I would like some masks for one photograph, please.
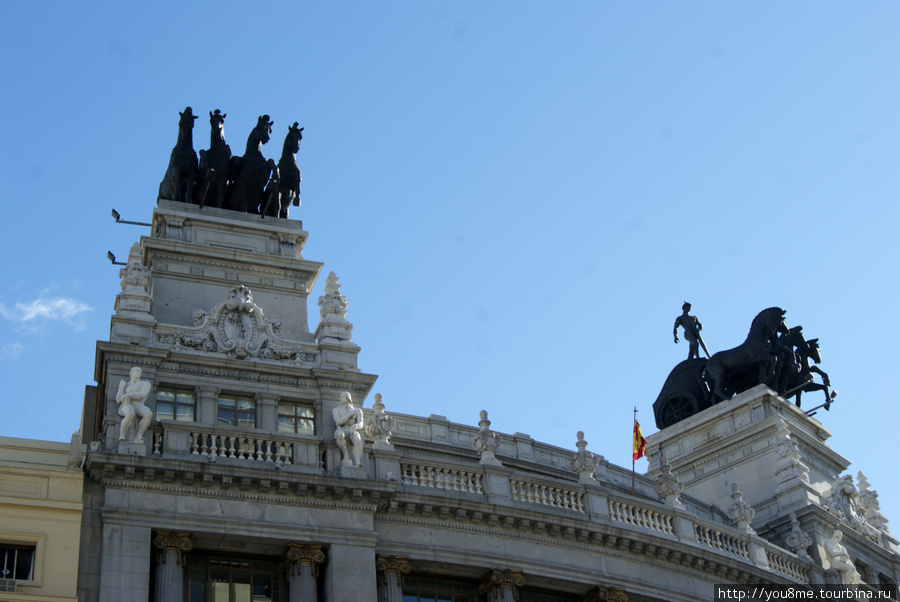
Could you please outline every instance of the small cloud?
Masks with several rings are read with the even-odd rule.
[[[30,329],[35,329],[46,322],[59,320],[73,326],[78,330],[84,328],[85,324],[80,318],[81,314],[92,310],[93,308],[77,300],[60,297],[54,298],[40,298],[28,303],[16,303],[12,309],[0,303],[0,315],[13,322],[15,326]]]
[[[21,354],[23,347],[20,343],[12,343],[10,344],[6,344],[0,347],[0,359],[4,359],[17,360]]]

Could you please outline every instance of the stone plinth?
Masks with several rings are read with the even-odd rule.
[[[647,477],[658,478],[661,472],[660,457],[664,455],[684,487],[684,493],[726,509],[731,503],[731,485],[739,482],[745,500],[758,511],[753,524],[763,523],[788,512],[821,502],[820,496],[850,463],[824,443],[831,434],[820,423],[764,386],[758,386],[648,437],[646,452],[651,461]]]
[[[130,441],[119,441],[117,447],[117,453],[122,454],[139,456],[143,457],[147,457],[147,444]]]

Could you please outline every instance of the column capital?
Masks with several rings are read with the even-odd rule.
[[[317,564],[322,564],[325,560],[325,554],[322,549],[322,545],[310,545],[289,543],[287,551],[285,555],[285,568],[288,576],[294,576],[303,564],[309,565],[313,575],[316,575]]]
[[[505,590],[509,591],[511,595],[515,595],[516,588],[525,586],[525,580],[523,575],[523,571],[519,570],[491,568],[489,573],[483,579],[479,587],[479,593],[488,593]]]
[[[392,556],[376,554],[376,570],[387,575],[393,574],[398,575],[407,574],[412,570],[407,556]]]
[[[628,598],[623,588],[616,588],[599,584],[589,591],[583,598],[584,602],[628,602]]]
[[[183,559],[183,555],[193,549],[193,544],[190,539],[190,533],[183,532],[179,533],[161,531],[157,531],[156,536],[152,542],[155,548],[161,551],[161,563],[165,565],[167,556],[170,553],[175,554],[177,564],[181,566]]]

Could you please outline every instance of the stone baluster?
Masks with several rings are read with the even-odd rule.
[[[157,563],[156,602],[180,602],[183,597],[183,566],[184,554],[190,551],[193,547],[189,533],[177,533],[158,531],[156,536],[153,540],[153,546],[159,550]]]
[[[480,594],[487,594],[487,599],[491,602],[516,602],[517,598],[517,588],[524,586],[525,580],[521,570],[515,570],[491,568],[487,576],[485,576],[480,585],[478,590]]]
[[[285,559],[285,567],[288,580],[288,602],[316,602],[318,589],[317,585],[318,565],[325,561],[325,556],[321,545],[306,545],[289,543]]]
[[[378,575],[378,602],[402,602],[403,598],[402,593],[402,576],[410,572],[411,568],[408,562],[406,556],[398,556],[376,555],[376,568]]]

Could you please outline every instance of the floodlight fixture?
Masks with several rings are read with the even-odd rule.
[[[128,264],[121,262],[117,262],[116,259],[115,255],[110,251],[107,252],[107,257],[113,265],[120,265],[124,266]]]
[[[130,221],[121,219],[120,214],[113,208],[111,212],[112,217],[115,219],[116,223],[119,223],[135,225],[145,226],[149,227],[153,225],[149,223]]]

